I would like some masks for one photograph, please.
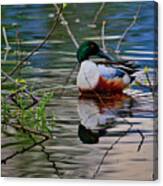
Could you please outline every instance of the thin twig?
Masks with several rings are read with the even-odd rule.
[[[106,151],[103,156],[99,164],[92,177],[94,179],[95,179],[100,170],[103,163],[105,159],[109,152],[110,151],[113,149],[116,144],[118,144],[118,143],[121,139],[121,138],[125,137],[128,133],[129,132],[130,132],[133,126],[134,125],[130,125],[130,126],[127,131],[126,131],[123,133],[122,134],[118,139],[114,141],[111,145]]]
[[[105,29],[106,21],[102,21],[101,35],[101,37],[102,47],[104,52],[107,52],[105,42]]]
[[[66,78],[64,83],[61,89],[60,90],[60,97],[64,95],[65,90],[66,86],[69,82],[73,74],[76,70],[77,69],[79,64],[77,63],[76,63]]]
[[[8,41],[5,27],[2,27],[2,31],[4,39],[6,46],[5,48],[6,50],[10,50],[11,48]]]
[[[25,133],[32,133],[38,136],[41,136],[47,139],[51,138],[50,137],[50,136],[46,134],[41,131],[40,131],[33,129],[25,127],[24,126],[20,124],[16,124],[12,123],[13,124],[5,124],[7,125],[14,128],[18,130],[21,130]]]
[[[140,135],[142,139],[139,144],[138,149],[137,147],[137,152],[139,152],[140,151],[142,146],[144,142],[145,137],[142,132],[142,131],[138,129],[137,131]]]
[[[96,24],[97,20],[103,9],[105,5],[105,2],[101,3],[101,4],[95,15],[93,19],[92,24]]]
[[[2,31],[5,43],[6,47],[5,48],[5,52],[3,61],[6,62],[8,54],[11,49],[11,48],[8,41],[5,27],[2,27]]]
[[[63,24],[65,27],[69,36],[72,41],[74,45],[77,49],[79,48],[79,44],[76,39],[73,33],[72,32],[68,22],[63,15],[63,13],[61,13],[60,16],[60,18],[63,23]],[[67,85],[73,74],[76,69],[77,69],[78,65],[77,62],[73,67],[68,76],[67,76],[62,88],[61,89],[60,95],[63,96],[65,90],[65,86]],[[57,4],[54,4],[54,8],[55,7],[58,12],[59,10],[59,8]]]
[[[33,102],[33,103],[25,108],[26,109],[27,109],[36,104],[37,102],[38,104],[38,98],[33,95],[26,87],[24,90],[24,92],[27,94],[32,98]],[[23,85],[14,80],[14,79],[5,72],[2,70],[1,69],[1,74],[2,72],[3,76],[7,77],[5,78],[8,79],[13,83],[16,84],[19,88],[23,87]],[[15,104],[19,107],[21,106],[19,105],[18,105],[17,101],[12,98],[18,93],[22,91],[18,90],[16,93],[12,94],[9,96]]]
[[[133,17],[133,19],[129,26],[126,28],[121,37],[117,44],[116,48],[116,52],[119,53],[120,51],[119,52],[120,48],[122,42],[125,38],[130,29],[133,29],[131,28],[135,25],[140,13],[141,7],[143,5],[140,4],[137,9],[136,13]]]
[[[7,161],[11,159],[20,154],[22,154],[30,150],[36,146],[46,141],[48,139],[45,138],[43,139],[38,142],[34,143],[31,145],[27,147],[23,147],[21,150],[17,151],[9,156],[8,156],[5,158],[1,160],[1,164],[6,164]]]
[[[47,42],[54,32],[59,22],[60,15],[63,9],[63,6],[60,7],[62,8],[60,8],[58,13],[55,19],[54,23],[52,27],[48,33],[45,37],[43,41],[36,47],[26,56],[15,66],[9,74],[9,76],[11,76],[15,74],[15,73],[24,63],[25,62],[31,57],[33,56],[35,52],[39,50],[39,49],[43,47],[43,45]],[[4,82],[8,79],[6,77],[2,82]]]
[[[16,84],[16,85],[21,87],[22,85],[14,80],[11,76],[9,76],[6,72],[1,69],[1,74],[6,77],[6,79],[10,80],[12,83]]]
[[[46,149],[44,145],[42,144],[44,143],[39,144],[40,148],[41,146],[41,150],[45,155],[46,157],[48,162],[51,163],[54,170],[54,174],[55,172],[56,174],[59,178],[62,178],[57,166],[56,167],[56,162],[51,160],[50,157],[50,153],[46,151]],[[34,137],[29,133],[29,137],[32,139],[35,144],[36,142],[36,141]]]
[[[21,42],[20,41],[18,27],[16,30],[16,61],[20,61],[21,59],[21,47],[20,46]]]
[[[4,63],[5,61],[6,63],[7,59],[10,49],[6,49],[5,52],[3,60]]]
[[[145,74],[147,81],[149,85],[149,87],[152,93],[153,99],[155,96],[154,89],[150,79],[149,76],[148,72],[145,72]]]
[[[47,161],[51,163],[53,168],[55,171],[56,175],[60,178],[62,178],[62,176],[58,169],[57,165],[56,167],[56,162],[50,159],[50,153],[46,151],[46,149],[44,145],[42,144],[40,144],[41,150],[46,156],[47,160]]]
[[[71,30],[67,20],[65,19],[62,13],[59,14],[61,20],[63,23],[63,24],[65,27],[67,31],[67,32],[69,35],[72,41],[76,48],[79,48],[79,45],[74,35]],[[54,6],[59,13],[59,8],[57,4],[54,4]]]

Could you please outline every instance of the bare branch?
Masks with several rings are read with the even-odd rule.
[[[6,79],[10,80],[11,82],[16,84],[16,85],[20,86],[22,85],[17,82],[10,76],[4,71],[1,69],[1,74],[6,77]]]
[[[129,31],[130,30],[131,30],[134,25],[135,25],[140,13],[141,9],[141,6],[143,5],[140,4],[137,9],[136,13],[133,17],[133,19],[129,26],[126,28],[121,37],[117,44],[116,48],[116,52],[119,53],[120,51],[119,52],[121,44],[123,40],[124,40],[126,36]]]
[[[154,88],[149,77],[149,76],[148,72],[145,72],[145,74],[147,81],[149,85],[149,87],[152,93],[153,99],[155,97]]]
[[[101,35],[102,47],[105,52],[107,52],[107,50],[105,44],[105,29],[106,21],[102,21]]]
[[[25,109],[27,109],[33,106],[37,103],[38,103],[38,98],[33,95],[26,87],[24,90],[24,92],[30,96],[32,98],[33,102],[33,103],[26,107]],[[5,72],[2,70],[1,69],[1,74],[2,72],[3,76],[7,77],[5,78],[11,81],[11,82],[15,84],[19,87],[21,87],[19,88],[23,87],[23,85],[14,80],[14,79]],[[13,99],[14,96],[20,92],[22,91],[18,90],[17,92],[10,95],[9,98],[11,98],[14,103],[20,108],[20,106],[17,102],[17,101]]]
[[[141,140],[137,149],[137,153],[138,152],[140,151],[142,146],[144,142],[145,137],[141,130],[138,129],[137,131],[140,135],[142,139]]]
[[[46,149],[44,145],[42,144],[44,143],[39,143],[41,144],[37,144],[41,147],[41,150],[45,155],[48,162],[51,163],[54,170],[54,172],[59,178],[63,178],[61,176],[61,173],[59,171],[55,161],[50,159],[50,153],[46,151]],[[29,133],[29,137],[33,140],[34,143],[36,143],[36,141],[34,137]]]
[[[116,144],[118,144],[118,143],[121,139],[121,138],[125,137],[128,133],[129,132],[130,132],[133,126],[132,124],[128,129],[126,132],[125,130],[123,134],[122,132],[122,134],[118,139],[114,141],[111,145],[106,151],[103,156],[99,164],[92,177],[94,179],[95,179],[101,168],[101,166],[102,166],[105,159],[109,152],[113,149]]]
[[[2,31],[5,43],[6,47],[5,48],[5,52],[3,61],[5,62],[7,59],[8,54],[11,49],[11,48],[8,41],[5,27],[2,27]]]
[[[63,23],[63,24],[65,27],[72,41],[76,48],[79,48],[79,45],[76,39],[71,30],[69,26],[68,21],[67,22],[62,13],[58,14],[60,15],[61,20]],[[57,4],[54,4],[54,6],[59,13],[59,8]]]
[[[76,70],[78,67],[78,63],[76,63],[66,78],[64,83],[61,89],[60,90],[60,96],[63,96],[64,95],[65,87],[69,82],[73,74]]]
[[[101,4],[99,8],[96,13],[92,22],[92,24],[96,24],[97,20],[103,9],[105,5],[105,2],[101,3]]]
[[[60,173],[55,161],[50,159],[50,153],[46,151],[46,149],[44,145],[43,144],[39,144],[41,148],[41,150],[45,155],[47,159],[48,162],[52,164],[52,166],[55,171],[56,175],[60,178],[62,178],[62,177],[61,173]]]
[[[5,27],[2,27],[2,31],[4,39],[6,46],[5,48],[6,50],[10,50],[11,48],[8,41]]]
[[[60,18],[63,23],[63,24],[65,27],[69,36],[72,41],[74,45],[78,50],[79,46],[79,45],[73,33],[72,32],[68,22],[65,18],[61,12],[60,17]],[[65,81],[62,88],[61,87],[61,91],[60,95],[63,96],[65,89],[65,87],[68,83],[71,78],[71,77],[76,69],[77,69],[78,65],[77,63],[76,63],[70,72]],[[58,12],[59,10],[59,8],[57,4],[54,4],[54,8],[55,7]]]
[[[18,28],[16,30],[16,61],[20,61],[21,59],[21,41],[19,37],[20,34]]]
[[[7,125],[14,128],[18,130],[21,130],[25,133],[30,133],[31,135],[31,133],[45,138],[48,139],[50,138],[50,136],[46,134],[41,131],[40,131],[33,129],[25,127],[24,126],[20,124],[16,124],[12,123],[13,124],[5,124]]]

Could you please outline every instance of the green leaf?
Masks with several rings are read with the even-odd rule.
[[[142,86],[141,82],[137,81],[135,81],[134,84],[136,86]]]
[[[145,66],[144,68],[144,72],[145,74],[149,73],[149,67]]]
[[[26,80],[22,79],[16,79],[16,83],[25,84],[26,84]]]
[[[147,79],[145,79],[144,82],[145,86],[147,84],[148,86],[149,83]]]
[[[67,3],[63,3],[63,8],[64,10],[67,6]]]

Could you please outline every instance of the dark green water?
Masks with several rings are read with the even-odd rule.
[[[118,179],[127,179],[152,180],[156,159],[153,151],[155,142],[154,138],[156,135],[154,118],[156,117],[154,103],[152,95],[149,89],[142,87],[133,86],[124,91],[130,96],[127,98],[123,98],[107,100],[104,108],[94,98],[87,100],[83,99],[79,99],[79,95],[76,85],[76,71],[73,75],[69,84],[65,86],[65,94],[60,98],[53,98],[48,105],[47,109],[49,125],[51,125],[53,116],[56,116],[56,124],[52,131],[54,138],[44,142],[45,149],[43,151],[39,145],[24,153],[19,154],[2,165],[2,176],[25,177],[75,178]],[[53,24],[55,10],[52,5],[15,5],[11,6],[2,6],[2,24],[5,28],[11,50],[6,54],[4,38],[2,35],[2,69],[9,71],[15,64],[16,60],[31,51],[31,49],[41,42]],[[101,44],[101,29],[102,21],[106,20],[105,35],[107,37],[105,41],[106,47],[115,50],[119,39],[125,30],[131,23],[140,3],[107,3],[98,18],[96,27],[91,27],[92,22],[100,4],[69,4],[64,10],[64,15],[71,29],[80,44],[83,40],[93,40]],[[69,37],[63,24],[59,24],[54,34],[46,45],[33,55],[21,70],[18,76],[25,79],[37,91],[52,88],[56,88],[62,85],[76,62],[76,49]],[[142,82],[146,81],[142,71],[146,65],[150,68],[150,78],[153,82],[154,74],[154,69],[157,64],[156,54],[157,50],[154,44],[154,11],[152,2],[141,3],[140,15],[136,23],[128,33],[120,48],[122,58],[126,59],[130,58],[141,66],[137,78]],[[17,138],[8,135],[2,132],[2,159],[23,148],[25,144]],[[21,39],[21,44],[16,56],[15,51],[17,47],[16,39],[16,31]],[[2,93],[5,94],[6,89],[2,88]],[[9,128],[9,132],[14,132]],[[91,142],[95,144],[87,144]]]

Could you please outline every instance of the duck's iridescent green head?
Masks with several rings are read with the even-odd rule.
[[[87,41],[83,43],[82,43],[79,48],[77,52],[77,58],[79,62],[80,63],[85,60],[89,59],[92,56],[97,56],[108,59],[109,60],[111,60],[110,56],[109,56],[103,52],[95,42],[91,41]]]

